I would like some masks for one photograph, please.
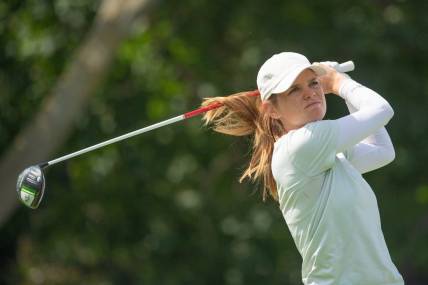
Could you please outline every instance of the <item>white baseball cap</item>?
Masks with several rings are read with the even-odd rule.
[[[292,52],[283,52],[274,55],[263,64],[259,70],[257,77],[257,81],[258,89],[261,95],[261,100],[266,100],[273,94],[284,92],[290,87],[301,72],[308,68],[312,69],[317,75],[324,75],[326,72],[322,66],[315,64],[311,64],[307,58],[300,54]]]

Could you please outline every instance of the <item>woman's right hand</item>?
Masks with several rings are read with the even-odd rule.
[[[339,89],[343,80],[346,78],[346,75],[337,71],[337,70],[330,66],[334,62],[324,62],[326,63],[320,62],[322,63],[316,63],[319,65],[323,67],[323,68],[326,72],[327,73],[319,77],[319,79],[322,87],[325,94],[332,93],[338,95],[339,95]]]

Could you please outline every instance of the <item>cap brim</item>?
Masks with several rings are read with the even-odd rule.
[[[272,91],[271,94],[276,94],[284,92],[290,88],[298,76],[305,70],[309,68],[310,69],[314,71],[317,76],[320,76],[326,74],[326,70],[321,66],[316,64],[311,64],[313,65],[305,65],[298,68],[281,81]]]

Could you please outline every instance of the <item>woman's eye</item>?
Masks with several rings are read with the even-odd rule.
[[[316,81],[313,81],[309,84],[311,85],[309,86],[316,87],[319,85],[319,82],[315,80]]]

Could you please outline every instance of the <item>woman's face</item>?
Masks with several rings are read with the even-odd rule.
[[[326,111],[326,103],[324,93],[316,74],[309,68],[302,71],[289,89],[284,92],[274,95],[276,97],[264,102],[263,106],[272,118],[281,120],[281,121],[287,132],[291,130],[299,128],[310,122],[321,120],[324,118]]]

